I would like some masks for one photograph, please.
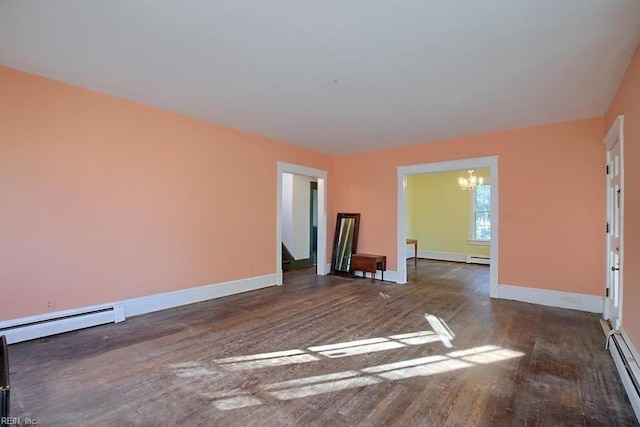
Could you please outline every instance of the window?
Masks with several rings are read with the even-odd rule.
[[[488,244],[491,238],[491,186],[488,182],[478,186],[471,192],[470,215],[470,243]]]

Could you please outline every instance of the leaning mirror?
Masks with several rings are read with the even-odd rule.
[[[332,262],[331,269],[332,274],[345,275],[350,275],[351,263],[351,255],[357,251],[357,245],[360,213],[338,213],[334,238]]]

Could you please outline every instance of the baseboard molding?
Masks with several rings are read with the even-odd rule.
[[[462,262],[466,262],[467,254],[452,253],[444,252],[438,252],[422,250],[418,249],[418,257],[421,258],[446,261]],[[408,258],[413,257],[413,249],[406,251]]]
[[[324,274],[325,275],[330,274],[331,272],[331,263],[327,263],[326,265],[325,263]]]
[[[490,298],[499,298],[499,289],[501,287],[497,284],[490,284],[489,293]]]
[[[267,275],[225,282],[141,297],[105,304],[84,307],[9,320],[0,322],[0,335],[5,335],[9,344],[15,343],[99,325],[124,321],[128,317],[204,301],[272,286],[282,282],[282,277],[275,274]]]
[[[489,260],[486,256],[474,254],[466,254],[443,252],[438,252],[422,250],[418,250],[418,257],[421,258],[437,260],[459,262],[468,263],[489,264]],[[415,257],[413,248],[406,251],[407,259]]]
[[[537,304],[555,307],[571,309],[595,313],[602,313],[602,297],[591,295],[565,292],[501,284],[499,284],[495,293],[496,298],[512,300]]]
[[[208,285],[176,291],[169,292],[131,299],[122,302],[125,307],[125,312],[127,316],[133,316],[204,301],[272,286],[278,284],[278,278],[277,274],[267,274],[269,275],[260,276]]]

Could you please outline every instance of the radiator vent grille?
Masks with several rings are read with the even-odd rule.
[[[487,256],[469,255],[466,258],[466,263],[484,264],[489,265],[490,263],[490,257]]]
[[[606,341],[605,348],[609,349],[630,402],[633,408],[637,419],[640,421],[640,367],[639,362],[626,341],[624,332],[616,329],[612,330],[608,321],[601,319],[601,324],[606,337]]]
[[[39,320],[14,325],[4,328],[0,329],[0,334],[4,334],[8,331],[21,328],[28,327],[35,325],[39,325],[66,320],[89,315],[113,311],[113,307],[112,307],[99,310],[62,316],[49,319]]]
[[[111,306],[100,306],[88,307],[82,310],[70,310],[8,321],[4,322],[0,322],[0,335],[5,335],[8,343],[10,344],[90,327],[110,323],[117,323],[125,320],[124,305],[118,304]]]

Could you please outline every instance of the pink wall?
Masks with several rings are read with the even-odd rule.
[[[640,312],[637,307],[640,303],[640,45],[639,45],[620,85],[613,101],[605,116],[605,132],[609,129],[618,115],[624,115],[624,210],[624,263],[622,267],[624,300],[622,310],[622,319],[624,328],[633,340],[636,349],[640,349]]]
[[[498,155],[500,200],[499,283],[513,285],[602,296],[604,289],[604,180],[602,172],[605,164],[602,117],[591,119],[475,136],[336,158],[335,167],[334,203],[337,211],[362,213],[358,248],[359,252],[387,254],[388,269],[396,269],[397,197],[397,167],[401,166],[457,159]]]
[[[89,91],[0,66],[0,191],[3,195],[0,226],[0,320],[45,312],[47,301],[55,298],[57,310],[101,303],[275,272],[276,160],[329,170],[328,236],[332,239],[336,212],[361,212],[362,218],[359,251],[388,254],[389,269],[396,269],[396,166],[493,155],[499,155],[500,203],[500,283],[601,296],[604,273],[604,178],[603,118],[541,126],[335,158],[206,122]],[[627,105],[638,90],[637,78],[629,95],[618,95],[616,102]],[[628,284],[640,276],[637,270],[624,270]],[[629,140],[638,130],[627,126],[627,148],[634,145]],[[627,241],[627,257],[640,251]]]
[[[331,171],[333,159],[328,156],[206,122],[75,87],[0,66],[0,193],[3,197],[0,212],[0,321],[45,312],[48,299],[56,299],[56,310],[72,308],[271,273],[275,273],[275,244],[277,161],[281,160]]]

